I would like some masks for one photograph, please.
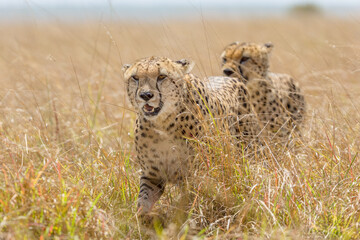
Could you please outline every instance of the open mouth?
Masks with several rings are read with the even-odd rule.
[[[154,108],[156,107],[154,107],[149,105],[150,104],[145,104],[142,109],[145,115],[148,116],[153,116],[157,115],[160,111],[162,107],[162,103],[161,101],[159,107]]]

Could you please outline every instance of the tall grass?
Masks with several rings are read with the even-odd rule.
[[[286,239],[323,238],[360,239],[360,169],[359,161],[360,127],[359,96],[360,30],[358,20],[319,18],[211,21],[144,23],[113,23],[91,22],[69,25],[58,23],[39,23],[35,22],[1,25],[0,55],[0,239],[47,239],[52,238],[109,239],[190,238],[194,236],[211,239],[258,238]],[[195,73],[201,77],[220,74],[219,55],[224,45],[234,41],[274,42],[271,69],[275,72],[287,72],[299,81],[308,102],[308,110],[301,138],[294,138],[294,150],[268,142],[264,153],[251,158],[240,154],[230,143],[228,135],[210,132],[207,139],[195,139],[197,145],[196,166],[191,177],[180,186],[169,186],[153,211],[153,223],[145,223],[136,216],[136,201],[139,184],[139,167],[134,163],[133,132],[135,114],[126,101],[121,65],[139,58],[152,55],[168,56],[174,59],[191,58],[196,62]]]

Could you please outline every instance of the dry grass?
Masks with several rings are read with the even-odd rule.
[[[360,25],[359,21],[316,18],[280,19],[217,21],[142,23],[112,23],[90,22],[80,24],[42,23],[32,21],[21,24],[2,24],[0,28],[0,174],[0,239],[65,239],[69,238],[92,239],[112,239],[184,238],[196,234],[202,238],[217,239],[245,238],[302,239],[306,238],[351,239],[360,238],[360,167],[359,160],[360,132]],[[309,106],[302,139],[297,139],[297,149],[293,151],[269,145],[265,156],[257,156],[255,160],[239,157],[223,137],[213,136],[199,149],[197,158],[200,166],[182,188],[191,194],[184,194],[176,187],[168,186],[166,192],[154,210],[160,220],[145,227],[136,216],[136,200],[138,189],[138,166],[134,165],[133,142],[134,114],[125,99],[121,65],[149,55],[163,55],[174,59],[191,58],[197,63],[194,72],[200,76],[218,75],[220,71],[218,56],[225,45],[236,40],[275,43],[272,59],[272,71],[290,73],[300,82]]]

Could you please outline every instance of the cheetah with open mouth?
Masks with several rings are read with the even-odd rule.
[[[127,87],[127,92],[130,102],[137,111],[135,134],[135,145],[137,160],[141,167],[140,190],[138,200],[138,206],[140,214],[145,214],[151,211],[153,205],[160,197],[164,191],[166,183],[176,182],[188,173],[188,169],[193,159],[194,153],[194,147],[186,138],[200,138],[205,137],[204,124],[225,128],[231,136],[239,150],[246,148],[255,142],[261,141],[262,134],[266,132],[282,132],[287,122],[286,114],[279,108],[275,111],[254,113],[254,105],[258,104],[259,98],[275,106],[279,106],[280,102],[271,91],[267,82],[262,80],[253,80],[249,91],[247,86],[236,78],[219,77],[219,79],[213,77],[207,82],[190,73],[193,65],[190,61],[184,60],[176,61],[163,57],[148,57],[137,61],[131,65],[127,64],[123,66],[124,76]],[[262,119],[273,120],[264,127],[259,122],[259,117],[263,114]],[[211,81],[217,81],[217,88],[211,87]],[[289,132],[284,132],[286,137]]]

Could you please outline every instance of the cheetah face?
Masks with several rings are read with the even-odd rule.
[[[262,44],[250,43],[243,43],[235,42],[228,45],[224,50],[221,55],[222,67],[223,74],[230,77],[245,78],[246,81],[253,78],[266,77],[269,65],[269,55],[273,47],[271,43]]]
[[[137,61],[131,65],[127,64],[123,66],[124,76],[127,83],[127,91],[131,104],[142,114],[148,119],[155,119],[159,116],[168,114],[174,111],[174,107],[180,100],[179,92],[181,88],[181,81],[184,75],[188,73],[192,68],[193,64],[186,60],[173,61],[167,58],[161,57],[149,57]]]

